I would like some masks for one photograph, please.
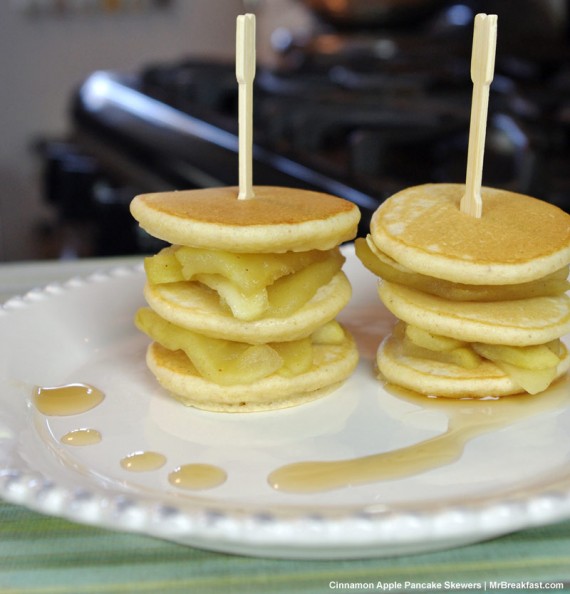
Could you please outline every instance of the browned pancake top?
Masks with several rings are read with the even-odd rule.
[[[528,196],[507,191],[489,188],[482,188],[483,211],[480,219],[461,213],[459,206],[460,200],[464,192],[464,186],[457,184],[428,184],[406,189],[393,196],[378,209],[371,222],[371,232],[375,242],[382,248],[382,235],[418,251],[475,263],[500,262],[510,264],[526,262],[552,254],[570,246],[570,216],[555,206]]]
[[[356,209],[354,204],[327,194],[305,190],[277,187],[255,186],[255,197],[247,200],[238,200],[238,187],[229,187],[148,194],[137,197],[148,207],[158,212],[183,219],[206,223],[212,223],[222,226],[250,226],[284,224],[294,224],[311,221],[325,220],[340,214],[347,213]]]

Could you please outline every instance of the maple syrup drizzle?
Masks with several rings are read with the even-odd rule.
[[[92,409],[102,402],[105,396],[102,391],[90,385],[81,383],[74,383],[55,387],[36,387],[33,396],[34,405],[39,412],[48,416],[70,416],[80,414]],[[181,489],[198,490],[213,488],[225,482],[227,476],[224,470],[216,466],[205,464],[185,464],[170,473],[168,479],[171,484]],[[126,456],[120,460],[121,468],[131,472],[145,472],[157,470],[166,464],[167,459],[162,453],[150,451],[137,451]],[[61,437],[60,442],[67,445],[76,446],[93,445],[100,442],[102,438],[101,433],[95,429],[81,428],[69,431]]]
[[[537,414],[556,410],[570,403],[570,375],[565,376],[540,395],[518,395],[496,399],[471,399],[429,398],[395,386],[387,386],[388,391],[421,407],[438,409],[448,416],[448,427],[444,433],[407,447],[350,459],[327,461],[304,461],[286,465],[276,469],[268,477],[268,484],[276,490],[293,493],[314,493],[386,480],[402,478],[428,471],[452,463],[460,458],[467,443],[476,436],[491,432]],[[36,387],[34,394],[34,403],[38,411],[49,416],[69,416],[83,413],[99,405],[105,396],[102,391],[88,384],[75,383],[54,387]],[[223,469],[215,465],[191,463],[180,466],[168,475],[170,485],[187,490],[203,490],[216,487],[226,482],[227,474]],[[123,469],[133,472],[155,471],[165,465],[167,458],[162,454],[150,451],[136,451],[119,460]],[[85,428],[70,431],[60,438],[62,443],[75,446],[92,445],[101,442],[101,434],[98,430]]]
[[[534,415],[561,408],[570,402],[570,380],[568,376],[539,395],[519,395],[497,399],[484,399],[462,400],[439,398],[430,398],[399,389],[390,391],[424,408],[433,407],[447,414],[449,419],[447,430],[442,434],[413,445],[395,450],[350,459],[329,461],[305,461],[282,466],[271,473],[268,478],[269,485],[277,490],[294,493],[312,493],[410,476],[446,465],[460,458],[467,442],[477,436],[493,431]]]
[[[105,397],[102,391],[90,385],[81,383],[73,383],[56,387],[36,387],[34,394],[34,403],[38,411],[45,415],[52,416],[69,416],[83,413],[95,407],[101,403]]]
[[[213,465],[205,464],[193,464],[182,465],[169,474],[168,479],[173,486],[183,489],[190,490],[203,490],[216,487],[224,483],[227,478],[226,472],[221,468]]]
[[[60,441],[66,445],[77,446],[93,445],[101,442],[102,438],[101,433],[94,429],[83,428],[70,431],[61,437]]]
[[[146,472],[156,470],[160,468],[165,464],[167,459],[164,455],[157,452],[147,451],[138,451],[130,454],[120,460],[120,464],[123,469],[133,472]]]

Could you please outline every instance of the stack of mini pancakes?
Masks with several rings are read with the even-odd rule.
[[[337,246],[355,236],[360,214],[355,204],[321,193],[270,187],[256,187],[254,199],[237,200],[238,188],[223,188],[139,195],[131,202],[131,212],[145,231],[171,245],[145,260],[147,282],[144,295],[149,306],[137,311],[136,325],[154,340],[147,350],[147,364],[162,386],[186,404],[214,411],[256,411],[293,406],[317,398],[340,385],[353,371],[359,359],[353,338],[334,319],[351,298],[351,286],[341,269],[344,259]]]
[[[480,397],[541,392],[569,369],[570,357],[561,337],[570,332],[570,307],[568,275],[570,260],[570,216],[554,206],[531,197],[490,188],[482,188],[483,214],[479,219],[461,213],[459,205],[465,186],[456,184],[428,184],[407,189],[394,195],[382,204],[372,217],[369,236],[356,241],[356,252],[363,263],[381,278],[378,296],[399,321],[390,335],[382,341],[377,354],[378,370],[388,382],[428,395],[447,397]]]

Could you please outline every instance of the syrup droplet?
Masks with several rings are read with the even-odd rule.
[[[75,383],[56,387],[36,387],[34,395],[34,403],[39,412],[46,415],[53,416],[67,416],[79,414],[87,411],[93,408],[102,402],[104,398],[104,393],[92,386],[80,383]]]
[[[141,451],[137,452],[133,452],[119,461],[123,469],[133,472],[143,472],[156,470],[162,467],[166,462],[166,457],[160,453],[149,451]]]
[[[227,479],[227,475],[223,469],[214,465],[204,464],[187,464],[177,468],[176,470],[169,474],[168,480],[172,485],[183,489],[192,490],[202,490],[216,487],[224,483]]]
[[[79,446],[92,445],[101,442],[102,437],[100,432],[94,429],[83,428],[70,431],[61,437],[60,441],[66,445]]]
[[[350,459],[327,461],[304,461],[283,466],[272,472],[268,478],[269,485],[277,490],[294,493],[312,493],[392,479],[398,479],[434,469],[452,463],[460,458],[468,441],[475,437],[504,427],[531,416],[567,406],[570,400],[570,376],[538,395],[518,395],[496,399],[475,399],[471,400],[438,398],[429,398],[400,389],[390,391],[424,408],[437,408],[448,415],[448,428],[443,434],[404,448]]]

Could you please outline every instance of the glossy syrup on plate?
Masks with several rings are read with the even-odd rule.
[[[194,463],[192,464],[186,464],[179,467],[168,475],[168,479],[170,484],[182,489],[193,490],[202,490],[216,487],[224,483],[227,478],[226,472],[221,468],[215,465]]]
[[[460,458],[467,443],[474,437],[500,429],[531,416],[562,408],[570,403],[570,379],[567,375],[543,393],[536,395],[517,395],[495,399],[460,399],[430,398],[398,388],[386,387],[396,396],[408,400],[421,407],[439,410],[448,416],[448,427],[444,433],[404,448],[348,459],[328,461],[302,461],[280,467],[271,473],[268,478],[269,485],[276,490],[293,493],[313,493],[411,476],[449,464]]]
[[[34,403],[37,409],[43,414],[53,416],[68,416],[80,414],[89,410],[99,405],[105,397],[102,391],[88,384],[80,383],[73,383],[55,387],[36,387],[34,394]]]
[[[267,480],[271,488],[284,492],[303,494],[320,492],[411,476],[450,464],[460,458],[467,443],[473,438],[502,428],[529,417],[562,408],[570,404],[570,376],[566,375],[543,393],[536,395],[518,395],[496,399],[460,399],[430,398],[399,388],[387,386],[387,390],[397,397],[409,401],[423,409],[439,410],[448,417],[448,425],[446,431],[431,438],[403,448],[340,460],[307,460],[281,466],[270,473]],[[100,390],[86,384],[71,384],[54,388],[36,388],[34,402],[38,410],[45,415],[68,416],[85,412],[101,403],[105,396]],[[201,463],[189,463],[177,467],[167,475],[169,484],[181,490],[206,490],[222,485],[227,479],[227,472],[219,466]],[[161,452],[135,451],[120,459],[119,464],[124,470],[135,473],[156,471],[167,463],[167,458]],[[65,445],[92,445],[101,442],[101,433],[95,429],[78,428],[70,431],[60,439]]]
[[[102,436],[99,430],[87,428],[78,428],[70,431],[63,435],[60,440],[63,444],[75,446],[82,446],[93,445],[101,442]]]
[[[102,391],[88,384],[74,383],[55,387],[36,387],[34,391],[33,400],[36,409],[41,413],[47,416],[69,416],[78,415],[94,408],[104,401],[105,396]],[[184,490],[203,490],[213,488],[222,484],[226,481],[227,475],[223,469],[215,465],[196,463],[190,463],[178,467],[168,475],[168,481],[171,485]],[[150,451],[135,451],[119,459],[119,464],[123,470],[135,473],[142,473],[156,471],[163,467],[167,462],[167,457],[160,452]],[[77,428],[69,431],[59,439],[62,444],[72,446],[81,446],[94,445],[101,442],[102,438],[101,432],[96,429],[88,428]]]
[[[146,472],[156,470],[162,467],[166,464],[167,460],[166,456],[158,452],[148,451],[136,451],[124,457],[120,460],[120,464],[123,469],[133,472]]]

